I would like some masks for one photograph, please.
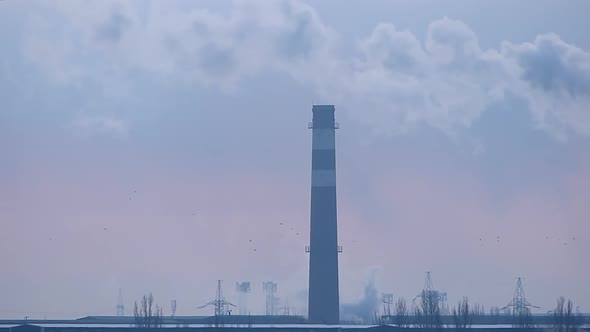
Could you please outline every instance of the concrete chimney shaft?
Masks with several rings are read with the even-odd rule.
[[[313,134],[312,141],[312,165],[311,188],[310,239],[309,254],[310,252],[308,315],[309,321],[313,323],[332,324],[338,324],[340,319],[339,314],[339,289],[338,266],[338,254],[339,250],[337,236],[337,213],[335,157],[335,129],[337,128],[334,115],[335,109],[334,105],[314,105],[312,109],[313,115],[313,121],[310,126]]]

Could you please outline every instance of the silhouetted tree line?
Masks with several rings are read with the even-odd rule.
[[[376,315],[375,323],[385,323],[394,324],[400,327],[438,328],[451,327],[458,329],[468,329],[475,323],[484,321],[490,324],[510,324],[515,328],[525,328],[541,327],[553,326],[555,332],[575,332],[583,323],[583,319],[574,312],[574,306],[571,300],[566,301],[564,297],[558,298],[556,307],[553,311],[553,317],[549,316],[538,318],[534,320],[528,307],[511,310],[507,308],[503,310],[496,306],[491,307],[487,318],[484,306],[477,303],[470,305],[468,297],[463,297],[450,311],[450,315],[442,315],[442,303],[435,292],[422,292],[420,296],[420,303],[412,305],[412,310],[409,309],[405,298],[401,297],[394,303],[394,316],[383,316],[380,320]]]
[[[438,292],[433,291],[429,291],[423,290],[420,296],[420,301],[419,305],[414,308],[414,316],[416,316],[416,322],[418,327],[425,328],[442,328],[443,326],[441,316],[441,307]]]
[[[457,306],[452,309],[453,323],[454,321],[455,328],[460,329],[464,329],[472,326],[472,317],[474,314],[474,312],[471,312],[467,296],[462,298],[464,299],[458,302]]]
[[[140,304],[136,300],[134,307],[135,326],[139,328],[158,328],[162,327],[162,309],[156,304],[154,304],[154,299],[152,294],[150,292],[149,296],[144,295],[140,301]]]
[[[401,327],[406,327],[408,324],[408,310],[405,298],[401,297],[396,301],[395,305],[395,309],[396,317],[395,324]]]
[[[553,313],[554,323],[554,327],[555,331],[560,332],[569,332],[577,330],[577,329],[581,323],[576,315],[573,310],[573,302],[569,298],[566,304],[565,298],[562,296],[557,299],[557,305]]]

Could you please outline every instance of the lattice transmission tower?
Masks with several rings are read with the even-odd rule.
[[[230,307],[235,307],[237,306],[226,300],[223,294],[222,285],[222,281],[218,279],[217,286],[216,296],[214,300],[207,303],[197,308],[204,308],[208,306],[214,306],[214,314],[216,318],[230,314],[231,312]],[[216,326],[220,324],[220,320],[216,319],[215,324]]]
[[[276,297],[277,287],[277,283],[270,281],[265,281],[267,282],[263,282],[263,289],[265,293],[266,297],[266,315],[275,315],[275,308],[278,303],[278,298]]]
[[[415,304],[416,299],[420,298],[426,308],[438,308],[442,314],[447,314],[447,308],[446,304],[447,300],[447,293],[445,292],[439,291],[434,288],[430,271],[427,271],[423,290],[413,299],[413,303]]]
[[[522,282],[522,278],[518,276],[516,286],[513,298],[506,306],[501,309],[503,310],[508,308],[512,308],[512,314],[516,316],[527,316],[530,312],[530,308],[540,308],[540,307],[533,305],[526,299]]]

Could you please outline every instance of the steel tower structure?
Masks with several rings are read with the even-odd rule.
[[[277,283],[276,283],[272,281],[265,281],[267,282],[263,282],[263,289],[265,293],[265,306],[266,310],[265,312],[267,316],[270,315],[275,315],[275,308],[277,304],[278,300],[276,296],[277,289],[278,287]]]
[[[427,308],[438,308],[444,314],[446,314],[446,309],[447,293],[445,292],[439,291],[434,288],[430,271],[427,271],[423,290],[412,300],[414,304],[417,298],[421,298],[421,301],[425,304]]]
[[[501,309],[503,310],[507,308],[512,307],[512,311],[513,315],[518,316],[527,316],[530,312],[530,308],[540,308],[529,303],[525,296],[524,289],[522,283],[521,277],[517,277],[517,283],[514,294],[513,299],[504,307]]]
[[[214,313],[215,317],[225,316],[225,315],[230,313],[229,306],[235,307],[237,306],[226,300],[223,294],[222,285],[222,281],[218,279],[217,286],[216,296],[214,300],[209,302],[202,306],[198,307],[199,310],[208,306],[214,306]]]
[[[338,253],[342,251],[337,242],[337,209],[336,190],[335,129],[339,128],[335,120],[335,107],[331,105],[313,105],[312,109],[313,117],[307,128],[312,129],[312,164],[311,187],[310,238],[310,246],[306,247],[306,251],[310,253],[309,278],[308,318],[311,323],[338,324],[340,320],[339,309]]]

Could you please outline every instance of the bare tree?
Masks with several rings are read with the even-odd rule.
[[[577,330],[579,323],[577,319],[578,318],[576,314],[575,315],[573,307],[573,303],[569,298],[568,300],[566,310],[566,332],[575,331]]]
[[[423,318],[423,316],[422,312],[420,308],[416,306],[417,307],[413,307],[413,314],[414,318],[413,327],[417,327],[419,328],[424,327],[422,316]]]
[[[522,328],[527,328],[532,327],[532,320],[530,310],[528,307],[523,307],[513,313],[513,327]]]
[[[500,308],[498,306],[494,306],[490,308],[490,316],[493,317],[492,321],[497,324],[499,321],[499,319],[501,312]]]
[[[565,298],[562,296],[557,299],[557,305],[554,311],[554,327],[556,331],[561,332],[568,332],[575,331],[578,326],[578,321],[573,309],[573,302],[569,299],[566,304]]]
[[[423,290],[420,296],[421,301],[419,306],[415,308],[414,313],[415,311],[416,320],[420,327],[427,328],[442,328],[443,324],[442,325],[440,302],[439,296],[438,292],[434,291],[429,291]]]
[[[405,298],[401,297],[395,302],[395,311],[396,315],[395,320],[396,318],[395,324],[400,327],[406,327],[408,324],[408,311],[407,304]]]
[[[453,321],[457,329],[465,329],[471,327],[472,321],[472,312],[471,314],[467,296],[462,298],[464,299],[458,302],[457,307],[454,307],[452,310]]]
[[[380,316],[378,312],[376,310],[374,313],[373,320],[373,324],[377,325],[381,325],[385,324],[385,320],[384,316]]]
[[[139,306],[137,301],[135,302],[134,307],[135,325],[139,328],[158,328],[162,326],[162,310],[156,303],[154,306],[154,299],[152,294],[150,292],[149,296],[144,295],[141,300]]]
[[[490,316],[500,316],[501,311],[499,307],[497,306],[492,306],[489,311],[490,312]]]
[[[475,303],[472,308],[471,312],[473,316],[476,316],[480,317],[485,316],[485,310],[484,306],[478,303]]]
[[[553,317],[554,329],[559,332],[563,332],[565,329],[565,298],[562,296],[557,299],[557,305],[555,309],[554,308]]]

